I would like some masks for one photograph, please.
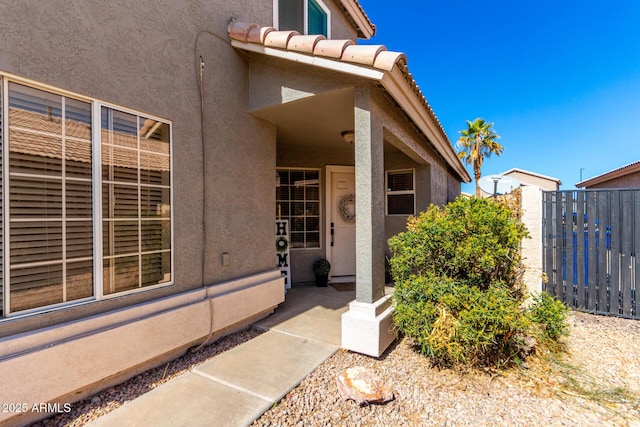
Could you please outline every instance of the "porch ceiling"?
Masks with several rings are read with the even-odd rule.
[[[354,88],[346,88],[303,98],[251,112],[256,116],[277,124],[277,145],[282,148],[292,147],[317,148],[343,150],[347,147],[352,147],[343,139],[341,132],[354,129]],[[384,144],[384,153],[401,151],[385,139]]]
[[[347,144],[341,135],[344,130],[354,130],[354,92],[352,88],[347,88],[316,95],[277,105],[253,112],[253,114],[264,119],[277,124],[277,142],[279,146],[294,146],[332,148],[343,149]]]

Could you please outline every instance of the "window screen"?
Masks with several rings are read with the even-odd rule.
[[[318,0],[278,0],[278,24],[279,30],[294,30],[302,34],[320,34],[329,37],[328,32],[328,21],[329,19],[327,11],[322,7]]]
[[[279,0],[279,7],[278,11],[279,27],[280,30],[295,30],[304,35],[304,0]]]

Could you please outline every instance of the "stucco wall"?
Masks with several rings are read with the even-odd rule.
[[[357,37],[356,31],[353,27],[351,22],[347,16],[341,11],[342,7],[338,0],[323,0],[326,6],[332,10],[331,17],[331,30],[330,39],[351,39],[355,41]]]
[[[640,172],[635,172],[621,177],[612,179],[598,184],[587,186],[586,189],[601,189],[636,188],[640,188]]]
[[[205,2],[141,0],[134,2],[36,1],[0,2],[0,27],[3,35],[0,47],[0,70],[173,121],[173,198],[175,285],[3,323],[1,336],[91,315],[191,289],[273,268],[273,220],[275,190],[272,184],[275,164],[275,128],[248,113],[248,67],[243,56],[230,47],[226,33],[227,24],[231,17],[258,22],[272,22],[272,2],[214,0]],[[196,68],[201,56],[204,62],[205,126],[204,157],[200,128],[200,102]],[[202,236],[205,229],[207,244],[205,250],[205,278],[202,277]],[[222,267],[221,255],[224,251],[230,254],[230,266]],[[206,229],[202,227],[203,193],[207,195],[204,202]]]

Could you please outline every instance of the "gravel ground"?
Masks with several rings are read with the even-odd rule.
[[[491,426],[499,425],[518,426],[603,426],[640,426],[640,322],[629,320],[576,313],[570,317],[571,335],[568,343],[569,357],[563,364],[536,360],[527,361],[524,368],[501,372],[459,372],[432,368],[427,360],[412,350],[407,340],[401,340],[379,360],[342,350],[329,359],[271,409],[255,422],[253,426]],[[383,382],[395,392],[396,400],[387,404],[359,407],[352,401],[342,401],[338,393],[335,378],[339,372],[355,365],[374,368]],[[622,389],[610,396],[617,386]],[[582,396],[596,393],[591,399]]]
[[[330,358],[304,380],[275,406],[254,422],[253,426],[484,426],[506,425],[513,426],[602,426],[640,426],[640,321],[576,313],[570,317],[571,335],[568,341],[568,357],[561,362],[530,360],[522,368],[501,372],[461,372],[431,367],[427,359],[414,353],[407,340],[400,340],[378,360],[342,350]],[[72,412],[51,418],[35,425],[80,426],[114,409],[213,356],[260,334],[254,330],[247,330],[226,337],[196,353],[189,353],[167,364],[141,374],[118,386],[110,388],[89,399],[74,404]],[[386,385],[394,391],[396,399],[384,405],[357,406],[354,401],[343,401],[338,394],[335,378],[339,372],[354,366],[373,367]]]

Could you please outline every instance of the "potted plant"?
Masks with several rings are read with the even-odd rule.
[[[328,282],[328,277],[330,270],[330,262],[324,258],[320,258],[313,263],[313,269],[315,276],[316,286],[321,287],[326,287]]]

